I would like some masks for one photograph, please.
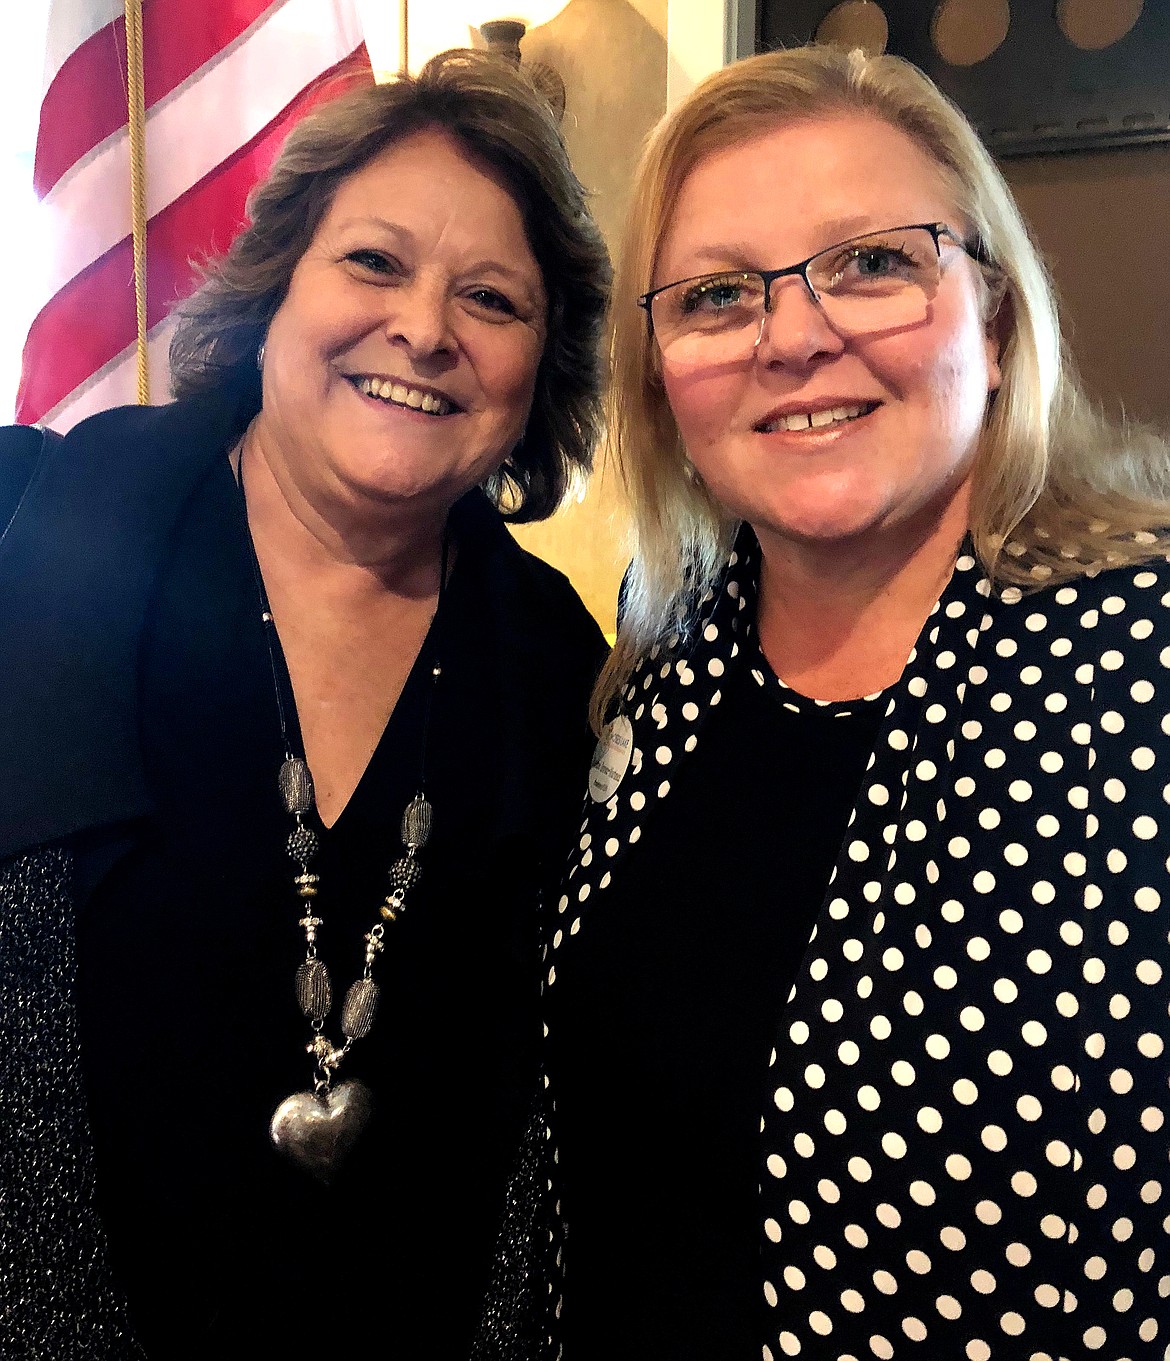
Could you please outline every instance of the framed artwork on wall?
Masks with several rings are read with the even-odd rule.
[[[1160,0],[759,0],[758,38],[761,51],[819,40],[898,54],[924,70],[965,111],[996,156],[1102,148],[1142,142],[1170,141],[1170,1]]]

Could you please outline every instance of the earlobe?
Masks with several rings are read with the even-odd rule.
[[[999,362],[1000,348],[998,339],[993,332],[989,331],[985,344],[987,358],[988,376],[988,394],[992,394],[998,390],[1002,382],[1002,374]]]
[[[985,350],[989,376],[988,389],[990,395],[999,389],[1002,381],[1001,359],[1012,333],[1014,315],[1011,297],[1003,283],[990,290],[986,301],[985,338]]]

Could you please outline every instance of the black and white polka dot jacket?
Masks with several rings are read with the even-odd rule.
[[[994,1359],[1170,1357],[1170,1134],[1167,1129],[1170,888],[1165,830],[1170,828],[1170,570],[1161,559],[1029,594],[993,587],[966,548],[894,688],[821,909],[791,994],[776,999],[776,1031],[759,1147],[763,1357]],[[631,766],[613,797],[587,806],[546,947],[546,988],[556,988],[557,962],[653,818],[669,817],[671,777],[700,741],[729,669],[744,664],[754,609],[755,540],[742,534],[720,590],[685,648],[645,659],[623,695],[635,736]],[[549,1352],[555,1356],[560,1292],[572,1290],[572,1210],[556,1202],[556,1071],[546,1074],[545,1166],[554,1214]]]

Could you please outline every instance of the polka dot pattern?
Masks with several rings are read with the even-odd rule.
[[[802,968],[789,998],[780,998],[760,1134],[760,1304],[767,1317],[763,1356],[1009,1358],[1170,1356],[1170,1177],[1165,1120],[1170,1074],[1166,994],[1170,742],[1170,570],[1158,561],[1027,594],[994,588],[965,550],[897,685],[876,699],[886,713]],[[546,947],[546,986],[555,986],[556,953],[588,925],[589,897],[604,890],[650,817],[668,816],[671,773],[696,745],[730,667],[748,665],[759,684],[773,683],[752,640],[757,549],[742,534],[720,590],[689,640],[645,657],[624,692],[636,744],[629,774],[607,804],[588,806]],[[548,1148],[555,1182],[555,1072],[547,1076]],[[556,1245],[571,1282],[571,1243],[556,1226]]]

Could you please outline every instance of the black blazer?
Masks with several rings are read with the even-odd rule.
[[[85,1110],[74,999],[75,953],[73,930],[79,864],[108,863],[132,843],[135,821],[151,811],[138,734],[138,660],[144,624],[171,537],[193,492],[255,414],[250,401],[197,398],[157,408],[123,408],[94,416],[60,439],[22,428],[0,432],[0,1003],[0,1353],[54,1361],[127,1361],[140,1356],[118,1287],[107,1267],[104,1234],[93,1204],[93,1153]],[[605,650],[600,632],[563,576],[519,548],[496,512],[476,490],[452,512],[457,540],[473,546],[486,604],[473,645],[487,708],[503,733],[515,734],[498,796],[484,802],[485,834],[501,841],[518,831],[549,837],[575,805],[589,745],[585,714],[589,689]]]

